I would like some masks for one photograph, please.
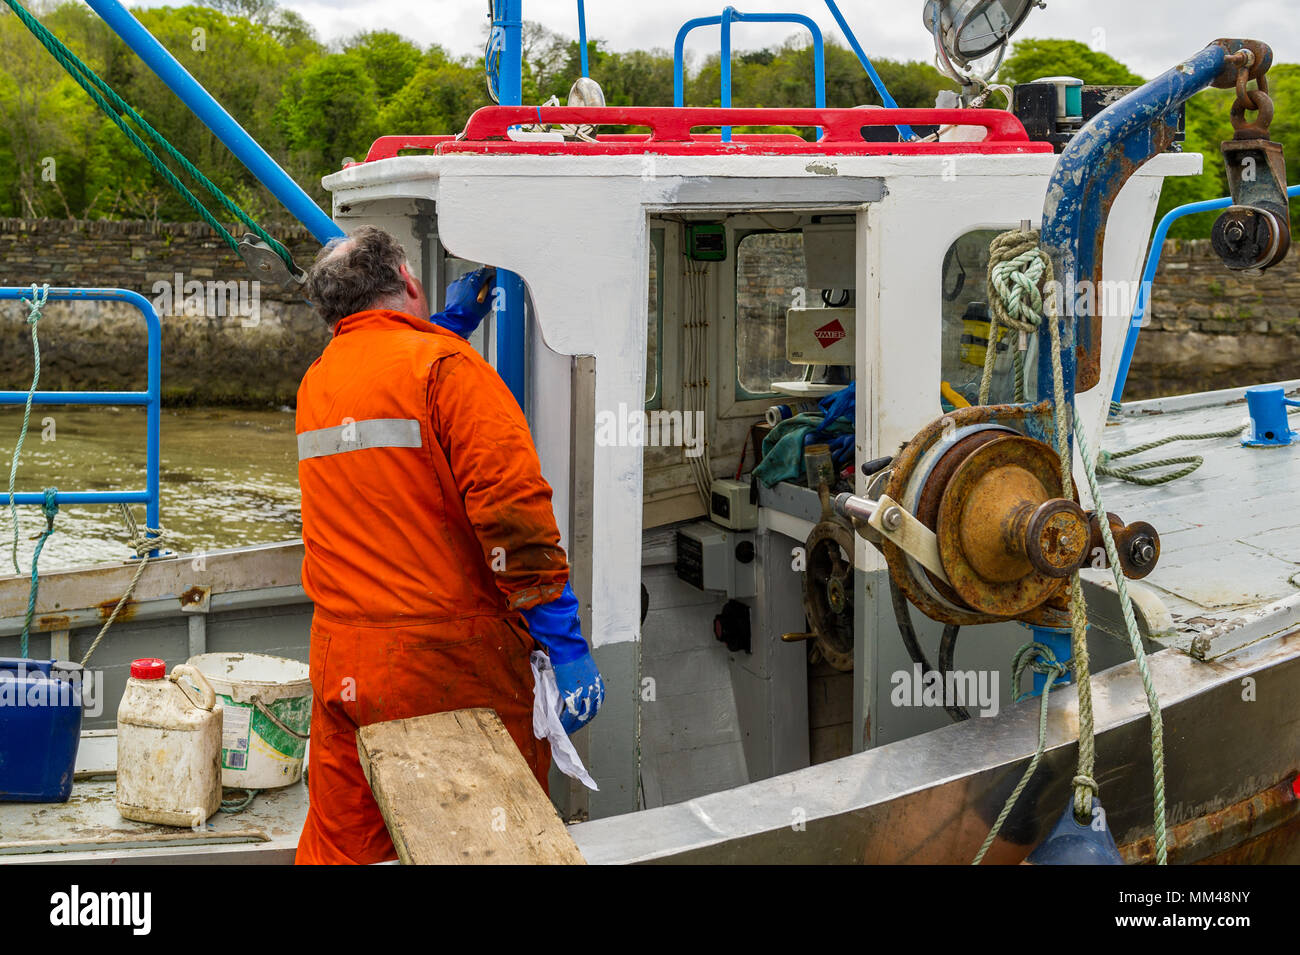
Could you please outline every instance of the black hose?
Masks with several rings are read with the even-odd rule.
[[[953,671],[957,638],[961,629],[959,625],[949,624],[944,627],[940,642],[938,657],[938,668],[947,686],[947,676]],[[963,706],[954,706],[950,708],[945,708],[951,718],[956,722],[964,721],[970,718],[969,711]]]
[[[945,689],[947,684],[946,675],[952,668],[956,640],[960,627],[953,625],[946,626],[940,643],[939,670],[931,666],[920,644],[911,620],[909,604],[891,575],[890,580],[891,601],[901,638],[913,663],[920,665],[923,673],[938,672],[944,680]],[[969,713],[963,706],[945,705],[944,710],[955,723],[969,719]]]

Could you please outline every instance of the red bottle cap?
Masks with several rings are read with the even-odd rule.
[[[149,680],[165,678],[166,673],[166,666],[163,660],[155,658],[142,658],[132,662],[130,669],[130,677]]]

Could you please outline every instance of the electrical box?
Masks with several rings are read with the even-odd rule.
[[[786,330],[786,353],[788,361],[795,364],[834,365],[855,365],[855,307],[840,308],[792,308],[787,311]]]
[[[702,520],[679,529],[676,538],[676,558],[675,567],[678,578],[700,590],[724,593],[731,598],[743,598],[756,596],[756,572],[755,549],[752,534],[736,532]]]
[[[855,246],[856,226],[854,222],[808,224],[803,229],[803,249],[808,287],[812,289],[856,290],[856,261]]]
[[[756,503],[751,503],[751,489],[749,483],[732,479],[715,479],[711,485],[710,516],[712,521],[724,527],[736,530],[750,530],[756,528],[758,523],[758,509]]]
[[[693,223],[686,226],[686,252],[689,259],[701,261],[724,261],[727,256],[725,227],[719,223]]]

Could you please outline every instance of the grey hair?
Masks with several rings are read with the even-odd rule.
[[[305,294],[325,323],[332,328],[339,319],[355,313],[392,304],[401,299],[405,282],[398,269],[406,263],[405,251],[391,233],[367,224],[348,236],[332,239],[317,255],[307,274]]]

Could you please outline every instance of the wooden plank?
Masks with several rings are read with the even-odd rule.
[[[363,726],[357,733],[360,761],[403,864],[585,864],[583,858],[549,800],[494,710],[476,707]]]

